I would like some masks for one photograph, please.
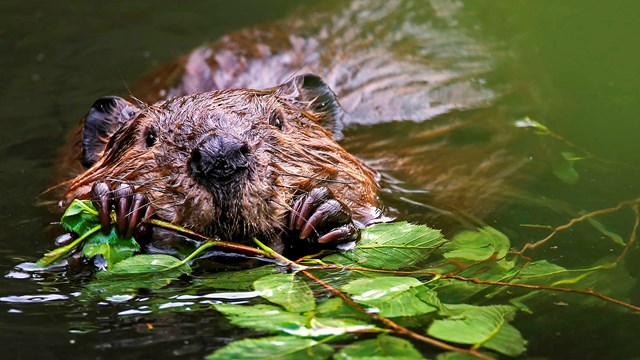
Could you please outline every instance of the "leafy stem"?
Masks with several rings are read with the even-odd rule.
[[[46,267],[64,257],[76,247],[92,235],[101,229],[101,225],[98,225],[90,229],[68,245],[55,249],[49,252],[45,253],[43,257],[37,261],[36,265],[40,267]]]

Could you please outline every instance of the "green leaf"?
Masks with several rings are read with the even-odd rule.
[[[518,355],[524,351],[526,343],[517,329],[507,325],[508,321],[512,320],[516,309],[511,306],[485,306],[459,305],[447,305],[450,317],[440,320],[436,320],[428,327],[428,334],[439,339],[456,343],[469,344],[476,346],[483,346],[507,355],[514,356]]]
[[[531,128],[535,129],[536,133],[540,135],[549,135],[551,132],[547,127],[537,121],[532,119],[528,117],[525,117],[525,118],[515,121],[515,126],[519,128]]]
[[[265,276],[255,281],[253,285],[256,291],[258,291],[262,297],[272,302],[282,306],[289,311],[294,312],[303,312],[315,309],[315,299],[311,290],[305,281],[299,279],[293,274],[278,274]]]
[[[423,359],[423,357],[413,346],[409,341],[396,337],[385,335],[381,335],[374,339],[359,341],[346,346],[338,353],[334,357],[335,360],[351,360],[390,359],[398,360]]]
[[[386,317],[411,316],[434,312],[438,310],[438,305],[425,302],[424,300],[432,299],[428,293],[430,292],[419,280],[410,277],[388,276],[383,277],[369,278],[364,278],[353,281],[343,286],[342,290],[350,294],[352,299],[357,302],[368,306],[370,312],[375,312]]]
[[[591,225],[603,234],[610,238],[613,242],[617,244],[622,246],[626,246],[626,243],[621,236],[615,233],[608,230],[603,224],[592,217],[588,217],[587,220]],[[584,212],[582,212],[581,215],[584,215]]]
[[[327,318],[347,319],[363,321],[368,321],[370,320],[368,316],[348,305],[341,299],[337,297],[333,297],[323,301],[318,304],[315,311],[317,315]]]
[[[129,294],[136,293],[137,289],[143,288],[152,289],[157,289],[165,286],[181,275],[191,273],[191,268],[187,263],[183,264],[179,259],[166,255],[156,254],[154,255],[139,255],[128,258],[115,264],[113,268],[109,270],[97,273],[95,279],[89,283],[85,289],[84,295],[97,295],[102,297],[106,297],[118,294]]]
[[[213,306],[226,316],[232,324],[241,327],[264,331],[284,333],[301,337],[318,337],[333,336],[355,331],[373,329],[376,327],[366,322],[347,319],[337,319],[318,317],[314,317],[313,313],[301,314],[288,312],[278,307],[271,305],[259,305],[249,306],[221,304],[217,304]]]
[[[455,352],[444,352],[446,353],[441,353],[436,356],[436,360],[476,360],[477,358],[471,355],[465,353]]]
[[[161,254],[154,254],[152,255],[139,255],[129,258],[118,263],[109,271],[98,273],[96,277],[102,279],[123,275],[128,276],[142,274],[156,274],[162,272],[168,272],[176,274],[190,273],[191,270],[188,264],[182,264],[182,261],[172,256]]]
[[[275,265],[266,265],[260,267],[236,271],[223,271],[218,273],[202,275],[202,276],[194,281],[194,285],[218,289],[237,290],[249,290],[253,288],[253,282],[265,276],[279,273],[280,269]]]
[[[490,339],[484,343],[483,347],[513,357],[520,355],[526,350],[526,342],[522,337],[520,333],[516,328],[509,324],[504,324],[498,332]]]
[[[493,228],[489,227],[484,227],[475,231],[463,231],[455,235],[451,241],[442,247],[444,257],[450,259],[463,259],[473,261],[482,261],[490,258],[494,256],[498,259],[502,258],[508,253],[510,245],[509,239],[505,235]]]
[[[563,157],[562,159],[556,159],[552,164],[552,170],[554,174],[559,179],[564,183],[570,185],[574,185],[579,182],[580,176],[574,166],[575,161],[569,160]]]
[[[132,237],[128,239],[120,239],[118,236],[114,227],[112,227],[110,233],[106,235],[100,231],[95,233],[87,239],[82,250],[83,257],[92,258],[97,255],[102,255],[105,259],[109,268],[113,267],[113,265],[125,259],[130,257],[136,252],[140,250],[140,246]]]
[[[220,304],[215,304],[214,308],[225,315],[229,320],[233,324],[240,327],[272,332],[286,332],[286,330],[301,328],[307,320],[306,316],[300,314],[288,312],[279,307],[271,305],[257,305],[251,306]]]
[[[412,266],[425,259],[436,249],[445,242],[439,230],[435,230],[422,225],[413,225],[405,222],[375,224],[362,230],[361,239],[356,248],[340,254],[336,254],[325,257],[323,261],[343,265],[357,265],[377,269],[396,270]]]
[[[209,355],[207,360],[225,360],[232,359],[236,360],[251,359],[275,359],[282,360],[327,359],[332,355],[333,349],[329,346],[313,340],[287,336],[274,336],[255,339],[246,339],[233,342]]]
[[[87,200],[81,200],[75,199],[69,206],[61,218],[61,224],[67,231],[71,231],[81,235],[88,231],[100,223],[97,211],[91,202]]]

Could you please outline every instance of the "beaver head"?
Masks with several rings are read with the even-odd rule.
[[[117,97],[106,97],[97,101],[84,119],[81,162],[89,168],[73,180],[65,195],[66,199],[89,198],[92,184],[99,180],[115,183],[124,182],[132,185],[137,193],[144,193],[161,218],[209,235],[216,235],[225,240],[238,242],[257,237],[277,247],[286,233],[287,215],[292,209],[295,198],[319,186],[326,187],[351,210],[354,221],[364,223],[371,219],[376,212],[378,187],[373,172],[335,142],[341,138],[342,111],[335,95],[318,76],[308,74],[298,76],[279,86],[264,90],[239,89],[210,92],[175,98],[149,105],[142,103],[133,104]]]

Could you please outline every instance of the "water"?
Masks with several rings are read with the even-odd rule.
[[[32,261],[53,245],[52,216],[43,206],[36,206],[36,196],[50,184],[58,147],[95,98],[108,94],[122,94],[139,75],[197,46],[240,28],[284,17],[299,6],[292,1],[208,3],[156,2],[153,8],[140,4],[113,5],[105,3],[29,3],[13,1],[0,4],[0,146],[2,191],[0,221],[3,227],[0,244],[0,332],[5,356],[20,358],[103,357],[138,358],[142,356],[199,358],[232,339],[252,334],[231,326],[217,315],[185,312],[134,314],[147,304],[179,294],[180,286],[130,302],[114,299],[103,303],[78,301],[76,297],[82,287],[71,274],[34,276],[23,280],[24,273],[11,270],[19,262]],[[485,220],[508,234],[516,246],[545,237],[547,231],[519,227],[521,223],[559,225],[573,217],[558,209],[567,206],[572,212],[610,207],[623,200],[640,196],[640,158],[638,150],[640,81],[636,37],[640,26],[634,17],[640,8],[634,1],[622,1],[613,6],[601,2],[485,1],[468,3],[437,2],[443,12],[459,9],[454,21],[478,38],[506,49],[494,77],[513,86],[518,94],[496,102],[490,110],[512,120],[529,116],[544,123],[556,133],[602,160],[631,164],[636,169],[591,159],[575,163],[580,179],[573,186],[562,182],[550,171],[548,159],[533,158],[542,167],[525,186],[537,206],[519,198]],[[547,306],[548,318],[520,314],[518,326],[531,341],[528,355],[549,358],[625,358],[640,354],[635,337],[639,323],[636,316],[608,305],[585,313],[555,305]],[[608,253],[617,254],[620,250],[587,226],[577,226],[535,254],[567,266],[588,265]],[[371,139],[381,141],[392,131],[401,140],[415,125],[403,125],[352,128],[350,150],[363,156],[374,152]],[[627,210],[599,218],[611,230],[628,239],[634,219]],[[391,204],[408,217],[420,219],[421,207],[397,200]],[[640,275],[638,249],[632,250],[626,268],[636,280]],[[568,149],[562,144],[543,138],[540,145],[556,154]],[[640,304],[640,288],[634,286],[627,301]],[[518,144],[508,151],[521,152],[524,145]],[[187,308],[185,301],[175,300],[174,305]],[[391,189],[390,202],[399,197]]]

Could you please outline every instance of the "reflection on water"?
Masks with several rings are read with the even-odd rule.
[[[397,215],[410,220],[455,226],[474,226],[481,222],[495,226],[507,234],[516,247],[546,237],[549,229],[520,226],[526,224],[558,226],[583,212],[609,207],[640,195],[640,159],[637,152],[639,80],[636,39],[638,5],[628,0],[626,6],[609,7],[593,1],[578,5],[522,1],[497,2],[432,1],[439,14],[436,25],[465,32],[494,51],[495,69],[479,83],[480,89],[510,89],[485,108],[450,111],[429,124],[399,123],[352,127],[346,131],[347,148],[384,172],[384,201]],[[288,0],[260,4],[247,1],[218,4],[160,2],[152,9],[140,4],[30,4],[14,2],[0,4],[0,114],[0,144],[3,230],[0,249],[0,331],[7,356],[57,358],[78,355],[86,357],[200,356],[236,338],[249,336],[253,333],[233,327],[215,312],[195,312],[216,303],[247,303],[257,296],[252,292],[181,293],[182,282],[162,291],[96,300],[79,297],[86,276],[69,273],[28,273],[14,268],[16,264],[33,261],[54,243],[57,226],[47,226],[53,219],[45,208],[34,206],[36,195],[48,185],[63,138],[97,96],[124,92],[137,76],[205,42],[242,27],[284,17],[297,5]],[[531,341],[529,355],[553,358],[612,358],[640,352],[633,338],[638,321],[611,307],[599,307],[591,315],[551,301],[544,309],[548,316],[519,315],[518,325]],[[617,255],[621,250],[589,224],[580,224],[539,250],[535,256],[569,266],[590,265],[605,254]],[[500,179],[499,171],[514,178],[499,191],[470,194],[451,181],[460,177],[435,171],[446,168],[465,173],[460,167],[476,155],[479,148],[511,160],[482,168],[476,179]],[[598,158],[592,158],[557,139],[516,128],[512,123],[527,116],[539,120],[556,133]],[[609,230],[628,240],[634,216],[626,210],[598,218]],[[449,199],[468,196],[468,207],[454,207]],[[640,290],[636,284],[627,301],[640,304]],[[567,166],[563,152],[582,159],[572,163],[573,173]],[[627,265],[639,262],[637,249],[628,254]],[[638,266],[626,266],[634,280],[640,276]],[[454,129],[439,139],[437,129]],[[455,157],[444,144],[457,144]],[[471,122],[482,125],[456,128],[457,124]],[[628,163],[636,167],[621,167],[607,161]],[[582,325],[578,329],[570,324],[578,318]],[[615,333],[601,331],[616,327]]]

